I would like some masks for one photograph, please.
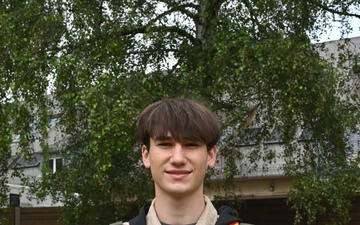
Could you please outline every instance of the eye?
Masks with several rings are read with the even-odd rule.
[[[194,142],[188,142],[190,143],[185,143],[187,144],[183,145],[189,148],[196,148],[200,146],[198,143]]]
[[[172,143],[170,142],[160,142],[156,145],[159,146],[164,147],[168,147],[172,146]]]

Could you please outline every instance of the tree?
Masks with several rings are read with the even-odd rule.
[[[297,210],[299,223],[303,212],[312,222],[317,215],[325,213],[336,203],[339,208],[332,211],[338,216],[347,216],[349,200],[355,193],[359,170],[356,160],[346,157],[355,150],[348,146],[348,132],[356,132],[359,115],[358,95],[353,95],[353,101],[345,101],[339,96],[350,95],[340,73],[320,57],[311,40],[317,39],[319,34],[330,27],[331,17],[335,15],[343,19],[344,32],[348,31],[346,25],[351,17],[360,18],[358,2],[354,1],[252,1],[209,0],[191,1],[146,0],[118,1],[47,0],[35,1],[30,0],[16,4],[12,1],[3,1],[0,9],[1,33],[1,120],[4,125],[0,130],[2,156],[1,177],[7,177],[11,135],[20,134],[19,153],[30,159],[33,150],[30,144],[34,139],[29,133],[35,120],[41,133],[43,153],[47,160],[51,151],[61,150],[67,165],[53,175],[45,165],[42,180],[27,180],[39,198],[51,193],[55,200],[61,200],[70,211],[64,218],[70,224],[95,224],[115,221],[128,208],[121,202],[137,197],[139,204],[152,195],[148,175],[139,164],[138,142],[135,129],[136,119],[143,107],[154,101],[167,96],[180,96],[200,99],[225,116],[223,127],[233,127],[234,131],[221,152],[227,159],[230,179],[233,174],[232,168],[237,159],[245,156],[233,149],[241,132],[251,124],[250,114],[262,128],[260,139],[269,135],[269,130],[280,122],[284,124],[286,149],[283,156],[287,161],[285,173],[294,178],[294,189],[289,199]],[[47,144],[48,122],[52,115],[59,113],[58,129],[62,135],[59,149]],[[300,126],[311,129],[312,140],[304,149],[294,145],[295,131]],[[319,195],[314,199],[310,195],[314,190],[322,190],[325,175],[327,184],[326,193],[338,192],[338,195]],[[258,151],[252,155],[254,161],[264,158],[271,161],[276,155]],[[336,168],[347,175],[348,179],[341,179],[329,168]],[[306,188],[311,180],[315,180],[311,190]],[[249,114],[249,105],[256,105],[253,112]],[[348,222],[348,216],[337,223]],[[319,198],[324,204],[315,204]],[[319,161],[323,169],[319,173]]]

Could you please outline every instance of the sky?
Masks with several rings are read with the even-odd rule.
[[[339,40],[341,37],[340,27],[340,23],[338,22],[334,22],[333,24],[333,28],[328,30],[328,32],[327,32],[321,36],[320,41],[321,42],[336,40]],[[356,37],[360,36],[360,19],[356,18],[353,18],[351,21],[351,25],[353,29],[353,32],[352,32],[343,38],[349,38]]]

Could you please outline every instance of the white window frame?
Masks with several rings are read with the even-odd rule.
[[[55,173],[57,172],[57,162],[61,160],[61,168],[64,164],[63,165],[64,161],[62,157],[52,157],[54,158],[50,158],[49,161],[49,165],[50,167],[50,162],[53,161],[52,166],[52,168],[50,168],[54,174]]]

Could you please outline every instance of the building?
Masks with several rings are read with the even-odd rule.
[[[286,198],[287,194],[291,187],[291,182],[290,178],[284,175],[283,166],[285,162],[282,158],[277,158],[277,160],[269,164],[259,160],[256,168],[251,167],[252,164],[247,158],[236,162],[236,169],[238,174],[235,178],[235,187],[242,187],[235,190],[235,193],[241,194],[242,198],[247,199],[269,199]],[[348,82],[354,87],[353,92],[357,91],[360,84],[359,78],[360,70],[360,36],[346,40],[332,41],[323,43],[328,50],[319,52],[325,58],[332,61],[336,67],[339,59],[346,57],[345,64],[350,70],[344,72],[345,76],[351,76]],[[23,156],[16,156],[18,144],[18,136],[14,136],[12,147],[13,161],[8,165],[12,169],[24,169],[25,175],[31,177],[31,179],[41,179],[42,176],[41,169],[44,165],[44,160],[38,140],[32,143],[35,150],[32,160],[26,162]],[[22,206],[45,206],[62,205],[59,203],[52,203],[51,199],[38,203],[34,197],[28,196],[27,187],[23,186],[20,179],[16,178],[9,178],[10,198],[13,205]],[[227,194],[219,191],[225,177],[224,170],[224,159],[220,158],[215,168],[215,172],[212,176],[211,183],[211,187],[206,189],[206,194],[211,197],[218,196],[223,196]],[[61,153],[56,146],[60,143],[57,139],[57,132],[51,128],[48,142],[53,150],[50,156],[50,166],[54,173],[64,164]],[[263,147],[274,152],[281,152],[283,149],[281,138],[283,131],[281,123],[273,129],[269,138],[263,142]],[[243,138],[244,143],[238,143],[237,148],[244,154],[250,154],[256,147],[253,137],[258,131],[256,126],[248,129]],[[309,140],[309,133],[305,130],[299,130],[297,133],[297,141],[299,145]],[[359,149],[360,143],[360,138],[358,134],[352,134],[351,140],[355,148]],[[50,128],[56,124],[56,117],[50,121]],[[36,138],[38,134],[36,131],[36,124],[34,124],[33,136]],[[339,44],[346,43],[346,48],[339,48]]]
[[[284,175],[283,166],[285,163],[283,158],[279,157],[272,163],[267,163],[261,160],[257,162],[257,168],[251,168],[253,164],[246,158],[237,162],[237,166],[238,174],[235,178],[236,187],[242,187],[235,190],[235,194],[241,195],[243,199],[267,199],[286,198],[292,183],[289,177]],[[326,47],[323,49],[319,48],[320,55],[331,63],[344,74],[345,80],[354,94],[360,94],[360,58],[360,37],[356,37],[348,39],[332,41],[316,44],[320,47]],[[261,149],[269,152],[273,151],[277,154],[283,152],[284,147],[282,142],[283,128],[280,123],[278,126],[274,127],[268,139],[263,141]],[[251,154],[252,151],[256,151],[256,142],[255,137],[260,128],[252,127],[245,131],[240,143],[237,146],[238,150],[245,155]],[[223,193],[216,192],[217,187],[221,187],[225,174],[223,173],[224,167],[224,159],[221,158],[216,166],[216,172],[211,184],[211,188],[206,189],[209,196],[222,195],[226,195]],[[305,142],[310,141],[311,135],[308,131],[299,129],[297,133],[297,145],[301,147]],[[360,134],[351,132],[350,137],[351,144],[356,151],[353,157],[358,157],[360,146]]]
[[[41,170],[44,165],[44,157],[41,151],[40,143],[39,141],[40,135],[36,128],[36,124],[32,124],[32,130],[30,135],[33,136],[35,141],[31,144],[34,150],[31,160],[25,160],[25,156],[16,154],[19,152],[19,135],[14,135],[11,146],[12,154],[12,159],[9,165],[10,173],[16,170],[23,170],[25,176],[32,180],[41,180],[42,174]],[[13,206],[30,207],[58,206],[62,203],[55,203],[48,197],[44,202],[38,202],[36,197],[30,194],[29,187],[24,185],[19,177],[10,177],[8,184],[10,191],[10,204]],[[62,168],[63,162],[60,152],[56,147],[60,143],[58,139],[58,133],[54,128],[58,119],[55,117],[49,121],[49,134],[48,143],[52,149],[50,157],[50,167],[54,174],[58,168]]]

